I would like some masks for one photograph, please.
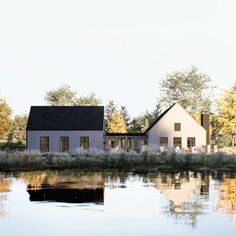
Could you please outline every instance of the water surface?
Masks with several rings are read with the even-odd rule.
[[[53,235],[170,235],[227,235],[235,235],[236,229],[236,174],[230,174],[218,173],[206,174],[190,172],[138,175],[115,173],[81,173],[77,171],[65,171],[61,172],[30,172],[15,174],[0,174],[0,228],[1,236],[28,235],[42,236]]]

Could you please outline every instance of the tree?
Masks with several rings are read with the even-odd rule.
[[[131,119],[128,112],[127,108],[125,106],[121,106],[120,112],[121,116],[122,116],[127,128],[129,127],[130,123],[130,119]]]
[[[85,106],[97,106],[101,104],[102,103],[101,99],[97,98],[95,94],[93,93],[90,94],[86,96],[83,96],[78,99],[77,100],[76,105]]]
[[[148,129],[149,125],[149,122],[147,118],[145,118],[144,122],[143,131],[147,131],[145,130]]]
[[[77,92],[72,90],[70,86],[68,85],[62,85],[62,86],[56,89],[51,90],[46,92],[46,94],[45,99],[48,104],[54,106],[60,106],[75,105],[76,103],[77,97],[76,99]]]
[[[16,115],[12,123],[12,124],[8,137],[8,141],[11,142],[26,144],[26,129],[28,118],[29,117],[25,114],[23,115]]]
[[[152,123],[160,116],[161,112],[161,107],[160,102],[161,101],[157,100],[154,110],[152,113],[152,117],[153,116],[151,123],[149,119],[149,121],[150,125]]]
[[[143,118],[142,116],[138,116],[138,117],[133,118],[130,124],[129,131],[131,133],[142,133],[143,131],[144,122],[143,124]]]
[[[109,133],[125,133],[127,132],[127,128],[124,121],[123,117],[121,116],[119,111],[116,108],[112,113],[110,118],[107,122],[107,126],[106,131]]]
[[[116,106],[113,100],[110,100],[105,108],[105,120],[107,124],[108,120],[110,120],[113,113],[116,109]]]
[[[223,97],[217,102],[217,109],[218,115],[217,119],[219,130],[219,134],[223,135],[230,136],[231,140],[232,147],[234,147],[236,134],[236,83],[235,86],[224,93]]]
[[[161,97],[160,101],[162,106],[166,108],[177,102],[191,114],[198,113],[202,111],[210,111],[212,92],[213,87],[211,85],[211,78],[207,75],[198,71],[198,67],[192,66],[187,70],[182,72],[180,71],[175,71],[171,74],[167,74],[166,78],[160,83],[161,91]]]
[[[71,89],[72,88],[68,85],[62,85],[62,86],[56,89],[51,90],[46,92],[46,94],[45,99],[48,104],[54,106],[67,106],[71,105],[86,106],[96,106],[101,104],[102,103],[101,99],[97,98],[94,92],[86,96],[82,96],[78,98],[77,97],[77,92]]]
[[[12,111],[10,107],[7,103],[5,99],[4,98],[0,98],[0,140],[4,139],[9,131],[11,127],[11,117]]]
[[[145,132],[145,131],[149,126],[151,124],[156,120],[161,113],[160,104],[158,100],[156,104],[156,105],[153,111],[151,112],[150,113],[147,109],[144,113],[144,114],[138,116],[132,119],[129,126],[129,132],[134,133],[140,133]]]
[[[152,124],[158,117],[161,113],[160,104],[161,103],[157,102],[155,108],[152,112],[149,112],[147,109],[145,112],[142,116],[143,116],[143,120],[145,123],[145,119],[147,119],[149,124]]]

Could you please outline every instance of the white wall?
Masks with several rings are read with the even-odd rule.
[[[187,148],[187,137],[195,137],[196,139],[196,146],[199,146],[206,145],[206,130],[191,117],[179,104],[175,104],[159,121],[148,133],[148,145],[151,146],[155,146],[159,147],[160,145],[160,137],[168,137],[168,146],[173,146],[173,138],[176,137],[182,137],[182,148]],[[174,123],[181,123],[181,131],[174,131]]]
[[[104,135],[103,131],[27,131],[27,149],[30,150],[40,150],[40,137],[43,136],[48,136],[49,138],[49,151],[52,152],[59,152],[60,150],[60,137],[64,136],[68,136],[69,138],[69,151],[73,151],[73,149],[78,148],[80,145],[80,137],[87,136],[89,137],[89,146],[90,148],[94,148],[103,149]]]

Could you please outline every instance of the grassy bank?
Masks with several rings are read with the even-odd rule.
[[[21,171],[44,170],[78,169],[89,170],[119,170],[139,172],[152,172],[164,170],[202,170],[215,169],[229,171],[236,171],[236,154],[228,154],[221,152],[209,155],[202,153],[197,154],[183,153],[177,153],[173,150],[168,150],[161,153],[151,153],[146,152],[142,154],[131,152],[125,153],[127,152],[108,153],[96,150],[92,151],[86,151],[81,150],[71,153],[46,153],[42,154],[38,152],[0,152],[0,171]]]

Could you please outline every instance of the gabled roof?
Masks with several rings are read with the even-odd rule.
[[[162,117],[164,117],[167,112],[175,105],[177,104],[175,103],[167,109],[159,116],[157,118],[146,130],[145,133],[151,130],[159,121]]]
[[[27,127],[27,130],[103,130],[104,124],[104,106],[31,106]]]

